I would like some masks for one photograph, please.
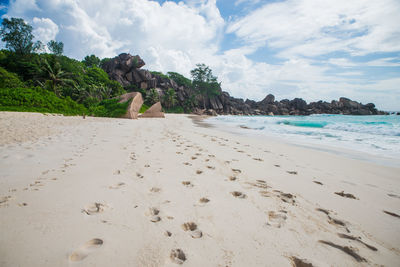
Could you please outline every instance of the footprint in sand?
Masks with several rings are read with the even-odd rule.
[[[182,264],[186,261],[186,257],[184,253],[181,249],[173,249],[170,254],[170,258],[172,262],[178,264]]]
[[[273,211],[269,211],[268,214],[268,218],[267,225],[279,228],[283,226],[287,218],[286,213],[287,212],[282,210],[277,212]]]
[[[215,167],[213,166],[207,166],[208,169],[215,170]]]
[[[202,231],[197,228],[197,224],[193,222],[187,222],[182,225],[182,229],[186,232],[186,231],[190,231],[190,234],[192,238],[201,238],[202,236]]]
[[[256,180],[256,182],[246,182],[246,184],[248,184],[254,187],[261,188],[261,189],[265,189],[269,188],[269,187],[266,182],[267,181],[261,180]]]
[[[340,191],[342,192],[335,192],[335,194],[339,195],[339,196],[347,198],[356,199],[358,200],[358,198],[357,198],[352,194],[348,193],[344,193],[344,191]]]
[[[233,176],[230,176],[229,179],[230,181],[234,181],[237,180],[237,177]]]
[[[303,259],[298,258],[294,256],[290,257],[291,262],[294,267],[313,267],[313,265],[305,260]]]
[[[0,205],[1,205],[5,204],[11,199],[13,198],[10,196],[6,196],[4,197],[0,197]]]
[[[208,203],[210,200],[207,198],[204,197],[200,199],[199,202],[202,203]]]
[[[192,164],[188,162],[184,162],[183,164],[188,166],[192,166]]]
[[[150,190],[150,192],[155,193],[157,193],[161,191],[161,188],[156,187],[152,187]]]
[[[236,169],[232,168],[232,171],[235,173],[241,173],[241,170],[240,169]]]
[[[139,173],[136,173],[136,176],[139,178],[144,178],[144,176]]]
[[[234,196],[234,197],[243,199],[247,197],[246,194],[243,193],[238,191],[234,191],[230,193]]]
[[[30,184],[30,187],[43,186],[45,185],[40,181],[36,181],[32,184]]]
[[[109,189],[118,189],[125,185],[125,183],[121,182],[120,183],[110,186],[109,185]]]
[[[172,236],[172,233],[170,231],[166,231],[164,232],[165,236],[170,237]]]
[[[288,171],[286,172],[293,175],[297,175],[299,173],[296,171]]]
[[[85,209],[82,209],[82,212],[87,214],[88,215],[92,215],[100,213],[104,211],[107,207],[106,205],[101,203],[95,202],[96,203],[92,203],[85,207]]]
[[[295,196],[289,193],[286,193],[278,191],[279,193],[279,197],[283,202],[288,203],[294,205],[295,203]]]
[[[150,208],[146,215],[149,216],[150,216],[150,221],[156,223],[154,222],[158,222],[161,221],[161,217],[159,216],[160,210],[154,207],[153,207],[151,208]]]
[[[197,169],[196,174],[200,174],[204,172],[200,170],[198,170]]]
[[[81,261],[85,259],[88,255],[99,248],[103,245],[103,240],[98,238],[95,238],[88,241],[76,250],[72,252],[70,256],[69,255],[69,260],[75,262]]]
[[[322,185],[324,184],[318,181],[314,180],[313,182],[320,185]]]
[[[193,187],[194,185],[189,181],[182,181],[182,184],[187,187]]]

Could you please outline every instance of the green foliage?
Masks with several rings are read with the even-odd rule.
[[[58,96],[62,95],[62,91],[60,90],[63,86],[68,85],[73,86],[74,82],[71,78],[72,74],[62,70],[61,65],[58,61],[55,61],[51,64],[44,58],[41,63],[41,80],[44,80],[44,82],[38,81],[41,86],[46,89],[52,91]]]
[[[190,96],[184,100],[183,105],[184,110],[189,113],[192,111],[196,104],[196,99],[195,95],[192,95]]]
[[[175,106],[176,102],[177,102],[175,90],[173,88],[169,88],[165,93],[164,97],[163,98],[163,104],[166,108],[170,109],[171,107]]]
[[[108,75],[101,69],[97,67],[90,68],[86,68],[82,62],[63,56],[58,56],[51,54],[37,54],[19,55],[11,51],[3,50],[0,54],[0,65],[9,71],[18,74],[26,84],[34,86],[38,85],[54,92],[63,97],[68,96],[82,104],[88,98],[93,97],[100,101],[107,98],[119,95],[125,92],[122,86],[117,82],[109,79]]]
[[[193,69],[191,72],[193,83],[194,88],[203,96],[203,108],[205,108],[205,98],[206,96],[211,97],[217,96],[221,93],[221,89],[220,84],[217,80],[217,77],[213,76],[212,71],[209,67],[204,64],[196,64],[197,68]]]
[[[5,17],[2,22],[2,26],[0,30],[0,34],[2,37],[2,41],[6,43],[6,47],[12,51],[16,52],[18,54],[28,54],[34,51],[35,45],[32,40],[34,39],[34,35],[32,33],[32,26],[26,23],[23,19],[19,18],[13,18],[9,19]]]
[[[180,106],[177,106],[169,108],[164,108],[164,112],[167,113],[184,113],[184,108]]]
[[[155,71],[150,71],[151,74],[158,76],[162,78],[168,79],[169,77],[161,72]]]
[[[99,58],[96,56],[92,54],[91,56],[87,55],[82,61],[83,64],[88,67],[100,67],[100,62],[101,62]]]
[[[149,105],[150,106],[160,101],[160,98],[158,92],[155,88],[151,88],[146,94],[145,103]]]
[[[62,98],[57,97],[54,93],[39,87],[35,87],[31,88],[0,88],[0,110],[9,111],[43,112],[44,113],[58,113],[66,115],[81,115],[86,114],[87,110],[83,105],[78,104],[68,97]]]
[[[178,73],[174,72],[168,72],[168,77],[176,82],[179,86],[190,87],[192,86],[192,84],[191,80]]]
[[[143,104],[140,109],[139,112],[139,113],[143,113],[148,109],[151,107],[149,106],[144,103]]]
[[[104,67],[105,64],[111,60],[111,58],[103,58],[100,62],[100,67]]]
[[[8,71],[1,67],[0,68],[0,88],[10,88],[25,87],[24,83],[23,83],[15,73],[8,72]]]
[[[123,103],[118,103],[118,99],[107,99],[102,101],[95,105],[90,106],[89,110],[89,114],[99,117],[112,117],[116,118],[121,117],[127,112],[127,109],[130,103],[130,101]]]
[[[63,54],[64,45],[63,42],[59,42],[52,40],[47,43],[47,46],[52,53],[59,56]]]

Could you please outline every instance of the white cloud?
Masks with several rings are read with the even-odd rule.
[[[294,56],[313,56],[325,54],[336,51],[345,51],[356,55],[360,55],[375,52],[391,52],[400,50],[400,32],[398,16],[400,9],[400,2],[395,0],[370,1],[354,0],[321,1],[317,0],[290,0],[281,2],[267,4],[248,15],[233,22],[227,29],[227,33],[234,33],[247,42],[261,46],[267,45],[271,47],[284,49],[279,55],[284,58],[290,58]]]
[[[354,0],[321,1],[317,0],[289,0],[267,4],[232,22],[225,22],[217,7],[216,0],[190,0],[178,3],[167,1],[160,5],[157,1],[139,0],[16,0],[10,2],[7,17],[21,17],[34,25],[36,37],[44,39],[56,39],[64,43],[65,54],[80,60],[88,54],[95,54],[100,57],[113,57],[122,52],[140,55],[146,62],[146,68],[163,72],[176,71],[189,77],[191,69],[198,63],[204,63],[210,66],[222,82],[223,89],[237,97],[261,100],[269,93],[275,94],[277,99],[301,97],[308,101],[336,99],[341,96],[345,96],[366,102],[374,102],[376,96],[383,94],[385,87],[392,94],[385,106],[396,105],[394,101],[399,98],[400,93],[395,84],[396,80],[378,81],[371,84],[364,84],[360,75],[359,84],[355,86],[357,68],[360,64],[348,58],[329,58],[322,62],[315,60],[314,56],[340,51],[348,52],[354,55],[362,55],[374,52],[400,52],[400,30],[397,26],[400,3],[395,0],[372,1]],[[283,62],[279,64],[271,64],[267,62],[257,62],[249,58],[257,49],[265,46],[278,49]],[[235,34],[244,44],[236,49],[222,50],[220,46],[223,36],[226,32]],[[374,60],[362,64],[379,66],[398,65],[398,59],[387,58]],[[333,76],[326,73],[335,66],[342,67],[352,67],[351,73]],[[259,0],[237,0],[236,4],[245,10],[247,5],[257,4]],[[372,88],[383,89],[378,92]]]
[[[59,30],[58,26],[52,20],[48,18],[39,18],[35,17],[34,16],[32,25],[34,29],[33,33],[36,39],[40,40],[45,44],[51,40],[55,40],[57,34]]]

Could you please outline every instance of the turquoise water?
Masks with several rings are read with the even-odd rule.
[[[245,134],[257,134],[265,136],[273,136],[285,139],[290,142],[301,144],[322,145],[353,150],[359,152],[382,156],[390,158],[400,159],[400,116],[393,115],[385,116],[359,116],[333,115],[321,114],[323,115],[299,116],[219,116],[208,119],[209,123],[222,126],[228,129],[230,128]]]

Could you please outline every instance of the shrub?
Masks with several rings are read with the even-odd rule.
[[[184,113],[184,111],[183,107],[179,106],[175,106],[175,107],[168,108],[164,108],[164,112],[167,113]]]
[[[141,107],[139,111],[139,113],[143,113],[148,109],[151,107],[149,106],[144,103]]]
[[[118,103],[118,99],[107,99],[100,102],[96,105],[94,105],[90,106],[89,110],[89,114],[90,114],[97,117],[111,117],[118,118],[123,116],[127,111],[127,109],[130,103],[130,101],[123,103]]]
[[[0,68],[0,88],[10,88],[25,87],[24,83],[23,83],[15,73],[8,72],[8,71],[1,67]]]
[[[33,112],[56,113],[67,115],[82,115],[88,113],[84,106],[77,103],[68,97],[64,98],[58,98],[54,93],[38,87],[33,87],[31,88],[4,88],[0,89],[0,110],[7,111],[20,111]]]

